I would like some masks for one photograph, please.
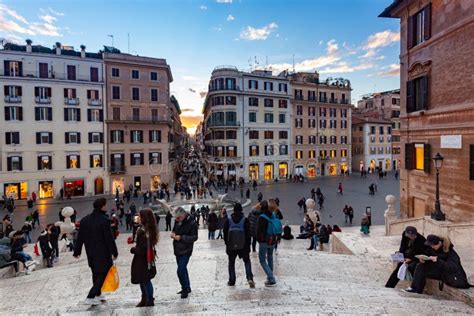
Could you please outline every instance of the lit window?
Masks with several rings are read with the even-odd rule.
[[[424,170],[424,144],[415,144],[415,169],[420,170]]]

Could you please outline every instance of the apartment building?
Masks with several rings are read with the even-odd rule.
[[[149,190],[156,190],[161,183],[172,182],[174,173],[170,156],[174,155],[174,123],[176,115],[170,100],[170,83],[173,79],[170,68],[165,59],[137,56],[122,53],[115,48],[105,47],[104,56],[108,105],[107,110],[107,133],[111,139],[107,145],[107,154],[109,158],[108,170],[110,175],[110,186],[111,192],[122,192],[126,189]]]
[[[291,118],[291,150],[293,170],[293,175],[302,175],[309,178],[343,174],[352,169],[351,152],[351,89],[349,80],[340,79],[320,81],[318,72],[306,73],[301,72],[287,75],[292,90],[291,105],[292,109]]]
[[[352,164],[354,172],[359,172],[363,170],[370,172],[387,171],[391,171],[392,155],[392,123],[388,120],[378,119],[353,115],[352,120]]]
[[[230,179],[243,177],[245,180],[270,181],[289,178],[291,165],[289,149],[291,138],[291,127],[290,116],[291,112],[290,99],[291,91],[288,80],[284,75],[274,76],[271,71],[259,70],[248,72],[240,71],[230,65],[214,69],[211,76],[208,93],[203,110],[204,117],[203,128],[203,134],[206,157],[206,161],[211,174],[217,178]]]
[[[25,199],[34,191],[40,199],[57,197],[62,189],[65,196],[89,196],[109,193],[108,186],[108,178],[105,168],[104,144],[107,140],[104,131],[104,66],[101,54],[85,52],[85,46],[81,46],[81,51],[76,51],[71,47],[64,47],[58,42],[52,49],[34,44],[28,39],[26,45],[6,44],[0,52],[0,80],[4,97],[0,99],[2,112],[0,119],[0,193],[20,199]]]
[[[474,53],[474,25],[471,20],[474,15],[474,1],[411,0],[396,0],[381,13],[380,17],[399,18],[401,31],[400,54],[401,144],[402,162],[400,176],[400,209],[402,217],[420,217],[431,214],[435,210],[436,190],[436,172],[432,159],[439,152],[444,158],[444,163],[439,171],[441,211],[445,213],[448,220],[455,222],[464,222],[473,221],[474,185],[474,101],[472,69],[474,69],[474,61],[472,57]]]

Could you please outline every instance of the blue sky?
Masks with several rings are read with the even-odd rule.
[[[199,120],[204,95],[210,75],[214,67],[220,65],[232,65],[248,71],[251,67],[270,67],[276,72],[293,67],[293,58],[296,70],[319,71],[321,78],[332,77],[343,77],[351,80],[353,90],[352,97],[354,105],[361,95],[371,92],[399,88],[398,66],[399,62],[399,21],[395,19],[385,19],[376,17],[393,0],[196,0],[80,1],[4,0],[0,5],[0,37],[23,43],[25,38],[31,38],[34,43],[50,47],[57,41],[78,48],[80,44],[86,45],[88,51],[98,51],[104,45],[111,45],[112,39],[106,35],[114,34],[114,46],[128,53],[127,34],[130,34],[130,53],[154,57],[166,58],[172,69],[174,80],[171,89],[178,99],[183,110],[183,120],[189,127]]]

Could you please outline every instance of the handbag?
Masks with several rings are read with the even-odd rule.
[[[101,292],[114,292],[118,289],[120,282],[118,271],[118,270],[115,264],[113,264],[111,268],[109,270],[106,277],[101,289]]]
[[[398,279],[401,280],[405,280],[407,273],[407,266],[406,264],[402,264],[399,269],[397,275]]]

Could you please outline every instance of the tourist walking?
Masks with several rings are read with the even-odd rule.
[[[218,218],[214,210],[213,210],[209,213],[207,222],[208,226],[208,239],[210,240],[214,240],[215,238],[215,231],[217,230],[218,226]]]
[[[170,236],[173,241],[173,247],[178,267],[177,269],[177,273],[181,286],[181,291],[177,293],[180,294],[183,299],[188,297],[189,293],[191,293],[191,288],[187,266],[193,251],[194,242],[198,239],[198,228],[195,222],[191,219],[183,208],[179,207],[175,210],[175,223],[172,232]]]
[[[142,295],[141,300],[135,307],[154,306],[153,287],[151,280],[155,277],[156,273],[155,259],[156,253],[155,246],[158,242],[159,238],[159,232],[152,209],[146,208],[139,211],[140,219],[140,226],[137,232],[136,245],[129,251],[134,255],[131,266],[131,283],[140,285],[141,293]]]
[[[222,239],[224,238],[223,231],[225,224],[227,220],[227,213],[225,208],[222,208],[218,218],[218,231],[219,229],[218,235],[216,239],[222,238]]]
[[[265,286],[270,287],[276,285],[276,281],[274,277],[273,270],[273,255],[274,245],[276,241],[275,236],[270,235],[268,227],[271,225],[271,220],[275,217],[270,210],[267,201],[262,201],[260,204],[260,208],[261,214],[257,222],[257,240],[259,243],[259,261],[263,269],[267,276],[267,281],[265,282]]]
[[[226,219],[223,230],[224,232],[224,239],[226,246],[226,251],[229,260],[228,265],[229,277],[228,286],[235,286],[236,279],[235,262],[237,256],[243,260],[246,274],[247,281],[251,289],[255,287],[251,266],[250,255],[249,257],[250,251],[251,236],[249,220],[245,217],[242,211],[242,206],[239,202],[234,205],[233,213],[230,218]]]
[[[338,194],[343,195],[343,189],[342,184],[343,183],[339,182],[338,187]]]
[[[343,211],[345,219],[345,223],[347,223],[349,220],[349,209],[348,205],[344,205],[346,206],[343,209]]]
[[[80,228],[74,253],[74,257],[78,259],[81,254],[83,244],[85,247],[89,266],[92,273],[93,285],[88,294],[85,304],[90,305],[99,305],[103,299],[101,292],[101,288],[109,270],[113,264],[113,260],[117,259],[118,253],[117,248],[111,230],[110,221],[106,214],[106,208],[107,200],[104,198],[98,198],[93,204],[94,209],[92,213],[84,217],[80,222]]]
[[[261,214],[260,210],[260,206],[258,203],[251,211],[248,216],[250,233],[251,237],[252,252],[256,252],[257,236],[257,222],[260,215]]]
[[[166,231],[171,231],[171,222],[173,217],[171,213],[172,212],[168,210],[168,211],[165,218],[166,226]]]

